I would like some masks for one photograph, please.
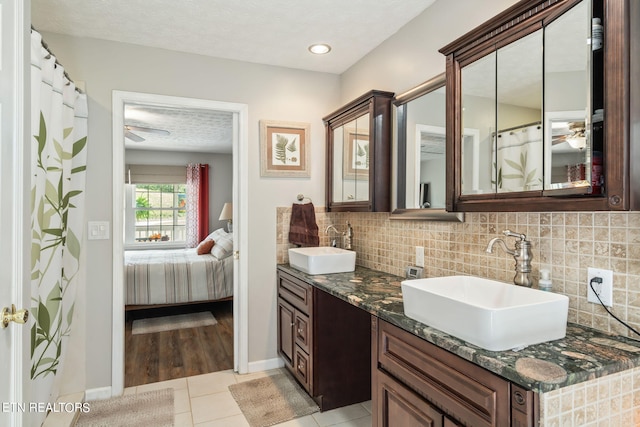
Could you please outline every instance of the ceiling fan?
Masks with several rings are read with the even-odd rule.
[[[584,122],[573,122],[569,123],[560,123],[566,126],[558,126],[558,129],[552,129],[552,146],[567,142],[573,149],[583,149],[586,145],[586,131]]]
[[[129,125],[124,125],[124,136],[129,139],[135,142],[142,142],[146,139],[142,137],[132,131],[140,132],[144,132],[151,133],[159,135],[170,135],[170,132],[166,130],[153,128]]]

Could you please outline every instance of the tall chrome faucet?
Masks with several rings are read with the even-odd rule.
[[[531,249],[531,242],[526,240],[526,235],[524,234],[515,233],[509,230],[504,230],[503,235],[519,238],[520,240],[516,241],[514,250],[509,249],[505,243],[501,238],[495,238],[491,239],[486,249],[486,253],[492,253],[494,244],[498,243],[506,253],[513,256],[516,262],[515,267],[516,273],[514,277],[514,284],[527,287],[531,287],[533,283],[530,277],[531,269],[531,261],[533,257]]]
[[[345,232],[341,232],[336,229],[336,227],[332,224],[326,227],[325,232],[327,234],[329,234],[329,231],[332,230],[336,233],[342,235],[343,239],[343,248],[348,250],[352,250],[353,229],[349,221],[346,222],[347,227]],[[330,245],[336,248],[337,244],[336,239],[332,239]]]

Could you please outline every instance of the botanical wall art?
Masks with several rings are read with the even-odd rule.
[[[261,172],[261,176],[268,177],[310,177],[309,163],[310,145],[310,125],[306,123],[299,123],[283,122],[260,120]]]
[[[369,135],[354,131],[347,131],[348,136],[345,148],[344,175],[345,179],[368,179],[369,173],[369,162],[370,158],[369,145]]]

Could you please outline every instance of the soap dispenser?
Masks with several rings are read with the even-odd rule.
[[[552,282],[550,278],[550,274],[549,270],[545,269],[541,269],[540,272],[540,278],[538,283],[538,287],[540,290],[547,291],[551,291],[552,286]]]

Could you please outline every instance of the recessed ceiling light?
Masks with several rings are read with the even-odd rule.
[[[327,44],[314,44],[308,47],[308,49],[311,53],[320,55],[328,53],[331,49],[331,47]]]

